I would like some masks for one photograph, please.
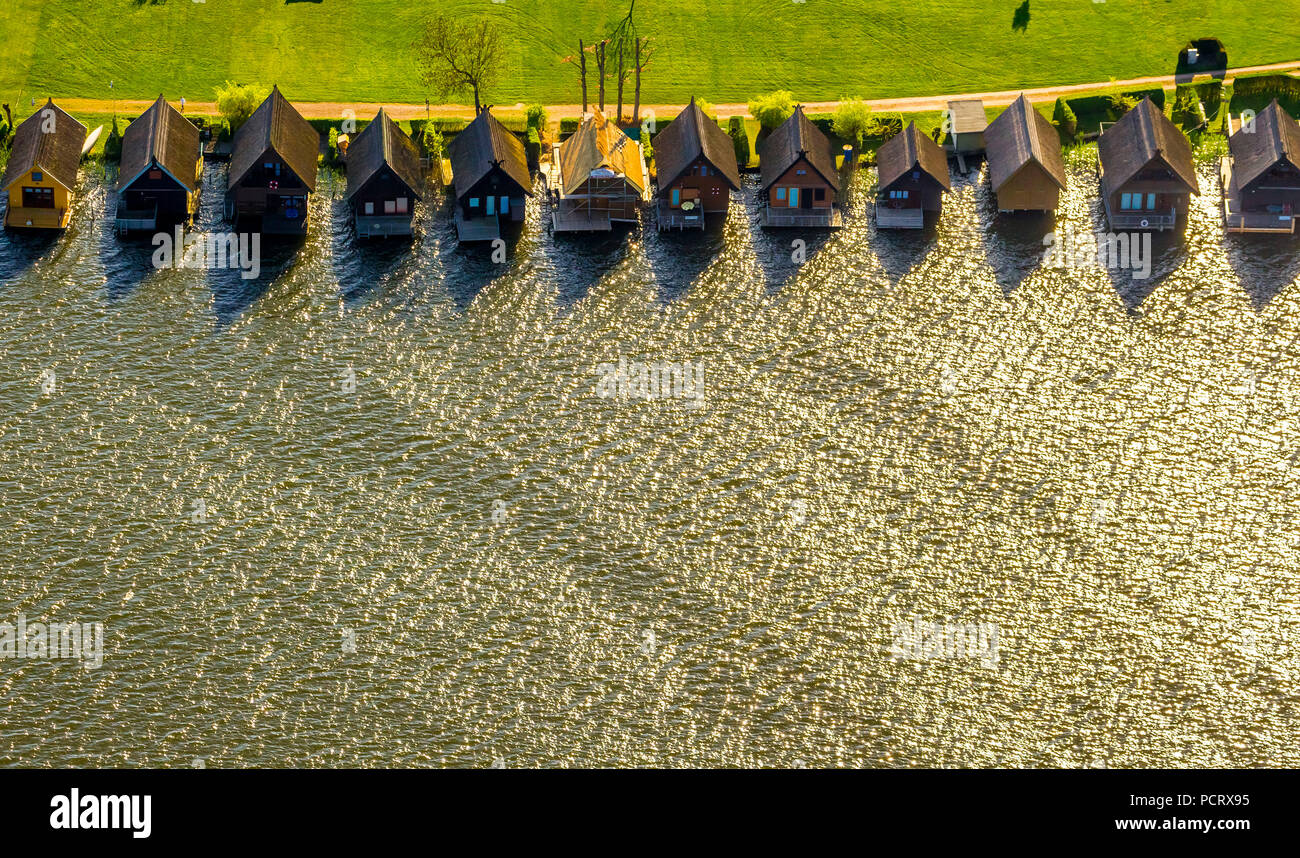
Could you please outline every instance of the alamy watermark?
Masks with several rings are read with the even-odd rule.
[[[222,269],[239,270],[242,279],[256,279],[260,274],[261,253],[260,248],[261,233],[187,233],[178,224],[172,233],[156,233],[151,242],[156,247],[152,259],[155,268],[197,269],[204,270]]]
[[[1045,235],[1042,241],[1046,249],[1043,255],[1044,267],[1062,269],[1115,269],[1131,271],[1134,279],[1146,279],[1151,275],[1152,253],[1151,233],[1147,232],[1125,233],[1099,233],[1095,235],[1080,233],[1066,224],[1062,229]]]
[[[602,363],[596,368],[599,376],[595,389],[596,395],[603,398],[658,400],[674,399],[683,401],[688,407],[699,408],[705,404],[705,371],[703,362],[651,362],[629,361],[621,355],[617,363]]]
[[[0,621],[0,659],[14,658],[23,659],[81,659],[88,668],[99,668],[103,662],[103,650],[104,628],[101,622],[82,623],[38,622],[29,623],[24,614],[19,614],[14,623]]]
[[[999,630],[997,624],[983,623],[930,623],[918,618],[909,623],[895,623],[892,628],[893,639],[887,651],[896,660],[933,660],[967,658],[978,659],[984,668],[996,669],[999,663]]]

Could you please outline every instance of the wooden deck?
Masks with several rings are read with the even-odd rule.
[[[840,209],[836,206],[820,209],[785,209],[766,206],[762,210],[761,225],[766,228],[825,228],[836,229],[843,227],[843,219]]]
[[[658,231],[673,230],[698,229],[703,230],[705,226],[705,215],[702,210],[696,209],[686,213],[680,209],[674,209],[661,199],[655,209],[657,227]]]
[[[120,235],[130,232],[148,232],[157,230],[157,207],[146,210],[117,209],[115,217],[115,228]]]
[[[27,207],[9,208],[5,220],[5,226],[12,228],[53,229],[65,229],[70,219],[70,209],[62,209]]]
[[[877,228],[898,229],[922,229],[924,225],[924,210],[918,207],[908,208],[892,208],[877,204],[876,211]]]
[[[376,216],[357,215],[356,220],[356,230],[358,237],[363,238],[395,236],[410,236],[412,232],[411,219],[410,215]]]
[[[490,241],[497,239],[501,235],[499,222],[497,216],[468,219],[464,219],[460,206],[456,206],[454,219],[459,242]]]
[[[578,211],[566,208],[560,204],[552,213],[552,223],[555,232],[587,232],[610,231],[612,227],[611,219],[608,211]]]
[[[1223,212],[1226,231],[1232,233],[1252,233],[1295,234],[1297,217],[1290,213],[1278,212],[1243,211],[1241,207],[1241,193],[1233,171],[1232,157],[1228,155],[1221,160],[1220,169],[1220,179],[1223,192]]]

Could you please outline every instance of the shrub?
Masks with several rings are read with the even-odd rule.
[[[121,159],[122,145],[122,135],[118,127],[117,116],[113,118],[112,126],[104,145],[104,157],[106,161],[117,161]]]
[[[527,127],[535,128],[540,131],[544,130],[547,124],[547,112],[544,106],[539,104],[533,104],[528,107],[525,114]]]
[[[424,148],[436,164],[445,156],[445,139],[441,130],[432,123],[427,123],[423,129],[422,139]]]
[[[576,132],[580,126],[581,122],[581,117],[565,117],[560,120],[560,133],[561,137],[566,137]]]
[[[713,104],[701,98],[695,98],[695,103],[704,114],[706,116],[716,121],[716,109]]]
[[[228,121],[233,132],[249,119],[258,106],[266,99],[270,91],[265,86],[243,85],[228,81],[216,89],[216,105],[219,113]]]
[[[794,103],[792,93],[784,90],[780,90],[758,96],[750,100],[748,106],[750,114],[758,121],[763,128],[770,131],[778,127],[794,113]]]
[[[743,167],[748,165],[750,158],[750,150],[748,134],[742,117],[734,116],[729,119],[728,132],[732,140],[738,166]]]
[[[832,126],[835,134],[854,146],[855,150],[861,148],[864,139],[872,127],[872,114],[869,106],[862,99],[852,98],[841,102],[834,115]]]
[[[541,143],[537,128],[533,127],[527,128],[525,148],[528,161],[530,167],[536,167],[540,162]]]
[[[1053,121],[1061,132],[1068,138],[1074,138],[1077,133],[1078,127],[1077,117],[1065,97],[1057,97],[1053,112]]]

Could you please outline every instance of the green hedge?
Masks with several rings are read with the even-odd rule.
[[[1275,97],[1283,108],[1293,116],[1300,115],[1300,79],[1288,75],[1274,74],[1239,75],[1234,81],[1232,88],[1231,111],[1235,114],[1247,109],[1261,112]]]
[[[728,133],[732,140],[738,166],[743,168],[748,165],[750,158],[750,148],[748,134],[742,117],[732,115],[728,122]]]
[[[538,165],[540,160],[541,146],[541,142],[538,130],[534,127],[529,127],[527,131],[525,146],[526,153],[529,165],[535,169]]]

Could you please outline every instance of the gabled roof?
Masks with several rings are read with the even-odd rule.
[[[978,133],[985,131],[989,124],[984,108],[982,100],[978,99],[962,99],[947,102],[947,108],[951,113],[953,126],[952,131],[957,134]]]
[[[5,174],[0,187],[7,189],[29,172],[38,167],[69,191],[75,187],[82,150],[87,134],[87,128],[56,105],[52,99],[19,125],[16,130]],[[47,124],[51,120],[54,126],[46,133]]]
[[[685,170],[701,156],[719,171],[733,189],[739,190],[740,182],[733,141],[715,122],[707,117],[692,98],[688,106],[654,138],[654,148],[657,171],[657,182],[661,189],[679,178]]]
[[[1056,129],[1043,115],[1033,108],[1026,96],[1022,94],[988,126],[985,132],[986,152],[992,186],[995,191],[1027,164],[1037,163],[1061,190],[1065,189],[1067,181],[1059,139]]]
[[[346,160],[347,174],[347,198],[351,200],[386,164],[416,199],[420,198],[419,189],[422,183],[422,172],[419,153],[414,143],[388,115],[382,107],[375,119],[352,140],[348,148]]]
[[[764,193],[801,158],[806,159],[816,172],[838,193],[840,186],[839,174],[835,169],[830,140],[806,117],[801,106],[796,106],[794,113],[765,139],[759,148],[762,189]]]
[[[584,119],[578,131],[561,144],[559,154],[562,182],[566,193],[582,185],[594,170],[607,169],[622,177],[638,191],[645,191],[647,180],[640,147],[620,129],[597,110],[593,115]]]
[[[1135,176],[1152,161],[1158,159],[1168,165],[1175,175],[1192,193],[1200,193],[1190,143],[1177,127],[1147,97],[1102,134],[1098,142],[1099,153],[1103,169],[1102,181],[1104,193],[1111,195]]]
[[[119,192],[134,182],[155,162],[174,180],[188,191],[195,191],[199,184],[196,167],[201,157],[200,137],[199,130],[160,95],[157,101],[144,113],[128,126],[123,137],[119,177],[116,188]]]
[[[918,169],[932,177],[946,190],[950,190],[951,186],[946,155],[939,145],[919,130],[914,122],[910,122],[904,130],[883,144],[877,152],[877,165],[879,177],[879,188],[883,189],[893,184],[909,172]]]
[[[527,194],[531,196],[531,177],[528,169],[526,151],[519,140],[485,108],[466,128],[457,134],[449,145],[448,151],[452,164],[454,189],[458,197],[463,196],[497,165]]]
[[[272,92],[236,133],[227,187],[235,187],[268,150],[274,150],[311,192],[315,192],[320,138],[319,134],[274,87]]]
[[[1300,124],[1282,109],[1275,98],[1267,108],[1256,117],[1253,132],[1241,129],[1230,137],[1229,144],[1233,159],[1233,167],[1239,187],[1245,187],[1258,179],[1279,162],[1285,162],[1300,171]]]

